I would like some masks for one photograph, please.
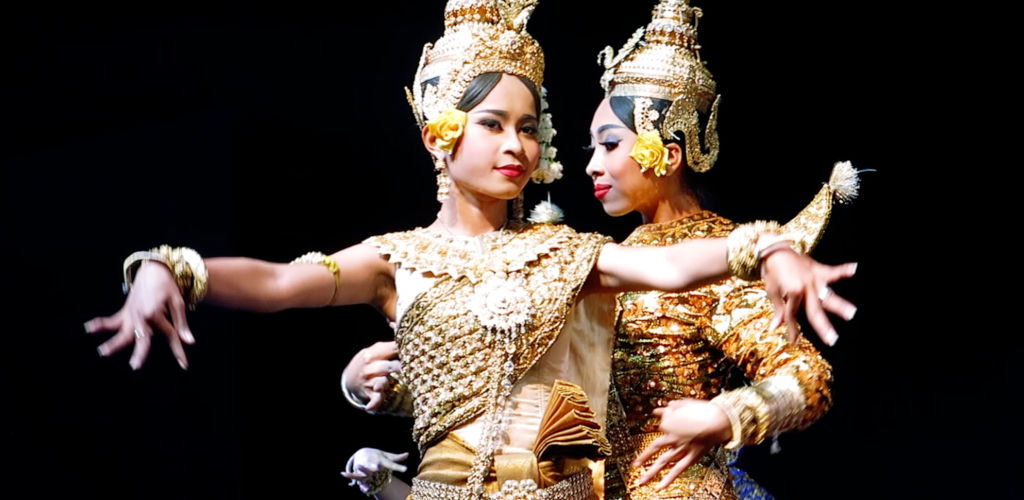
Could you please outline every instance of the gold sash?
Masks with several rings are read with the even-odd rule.
[[[590,476],[595,461],[609,455],[610,447],[593,412],[588,405],[587,397],[578,385],[559,380],[554,383],[551,396],[541,422],[533,453],[513,453],[496,455],[492,469],[485,482],[485,493],[499,494],[508,482],[532,483],[538,492],[549,489],[570,480],[574,483],[571,489],[578,492],[587,490],[585,495],[571,498],[598,498],[593,489]],[[457,492],[459,487],[465,487],[477,450],[450,432],[444,439],[427,449],[421,461],[419,473],[414,482],[412,497],[418,500],[425,498],[434,499],[447,498],[444,492]],[[581,475],[586,475],[588,487],[580,488]],[[548,498],[543,493],[537,493],[536,498]]]

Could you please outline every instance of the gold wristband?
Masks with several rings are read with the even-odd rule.
[[[760,240],[765,233],[776,233],[780,232],[780,227],[776,222],[762,221],[755,222],[738,225],[727,237],[727,252],[729,269],[732,275],[745,280],[752,281],[759,279],[758,273],[761,260],[760,252],[772,244],[783,240],[779,238],[771,239],[769,245],[764,245]]]
[[[123,265],[124,282],[123,289],[126,294],[130,291],[134,278],[134,274],[141,262],[149,260],[159,262],[166,266],[170,270],[178,288],[189,309],[193,309],[205,296],[208,289],[208,271],[202,258],[195,250],[185,247],[171,247],[166,244],[147,251],[134,252],[126,258]]]
[[[333,305],[335,299],[340,287],[340,270],[336,262],[330,257],[320,252],[309,252],[293,260],[291,264],[301,263],[304,264],[318,264],[326,266],[328,270],[333,274],[335,287],[329,300],[325,306]]]
[[[129,255],[123,262],[123,278],[122,289],[126,295],[131,289],[134,279],[134,275],[141,263],[145,261],[154,261],[159,262],[171,269],[170,265],[162,255],[151,251],[138,251]]]
[[[743,425],[737,410],[732,402],[728,400],[727,393],[723,393],[709,401],[724,412],[729,420],[732,434],[729,442],[724,445],[725,449],[732,450],[739,448],[743,443]]]

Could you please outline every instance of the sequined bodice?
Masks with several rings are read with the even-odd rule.
[[[631,432],[656,432],[658,421],[651,415],[652,410],[678,398],[710,399],[722,390],[732,367],[712,341],[715,337],[712,323],[719,300],[720,286],[709,285],[699,289],[683,293],[667,293],[654,291],[621,293],[618,298],[618,316],[613,364],[614,381],[625,411],[627,425]],[[648,224],[637,229],[623,244],[635,246],[656,246],[672,244],[692,238],[726,236],[733,226],[731,222],[708,212],[701,212],[692,216],[665,224]]]

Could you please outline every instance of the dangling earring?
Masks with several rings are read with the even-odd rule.
[[[518,222],[522,222],[524,217],[524,192],[520,191],[516,198],[513,201],[513,219]]]
[[[437,200],[441,203],[445,202],[448,198],[450,185],[451,182],[447,172],[445,159],[442,157],[438,157],[434,159],[435,170],[437,171],[437,175],[436,179],[438,188],[437,195]]]

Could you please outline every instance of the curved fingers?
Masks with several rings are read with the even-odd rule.
[[[171,300],[168,308],[169,310],[174,329],[183,341],[188,344],[194,344],[195,340],[188,325],[186,317],[186,309],[184,300],[179,296],[174,296]]]
[[[670,436],[662,435],[650,443],[634,460],[632,464],[635,467],[640,466],[664,448],[671,447],[675,441]]]
[[[151,341],[152,332],[148,324],[140,318],[135,317],[133,322],[134,326],[131,334],[135,340],[133,352],[129,362],[129,364],[133,370],[138,370],[143,365],[148,354]]]
[[[679,475],[693,464],[703,454],[698,447],[690,447],[686,451],[685,455],[677,461],[673,467],[669,471],[662,479],[656,487],[656,489],[660,490],[665,488],[673,482]]]
[[[86,333],[91,334],[103,331],[116,331],[121,329],[124,313],[124,308],[116,313],[110,316],[92,318],[83,324]]]
[[[124,315],[122,315],[118,332],[96,348],[100,355],[106,357],[122,349],[134,340],[132,322],[125,319]]]
[[[401,367],[400,361],[394,360],[375,360],[365,365],[362,371],[363,378],[368,381],[380,377],[384,377],[395,371],[399,371]]]
[[[397,356],[398,352],[397,343],[393,341],[381,341],[375,343],[372,345],[361,350],[360,354],[363,358],[365,363],[369,363],[376,360],[388,360]]]
[[[655,460],[644,472],[638,480],[638,484],[642,485],[647,483],[652,479],[670,463],[674,462],[680,458],[685,452],[687,444],[679,444],[671,447]]]
[[[151,319],[151,323],[161,330],[167,337],[171,350],[179,365],[183,370],[187,370],[188,364],[187,358],[183,347],[179,332],[171,322],[166,317],[157,315]]]
[[[839,316],[848,321],[852,320],[858,308],[853,303],[833,292],[829,292],[825,299],[821,301],[823,306],[826,310]]]
[[[805,311],[808,321],[823,341],[829,345],[833,345],[838,338],[837,334],[822,306],[820,298],[818,296],[818,287],[809,287],[807,291],[808,296],[805,305]]]

